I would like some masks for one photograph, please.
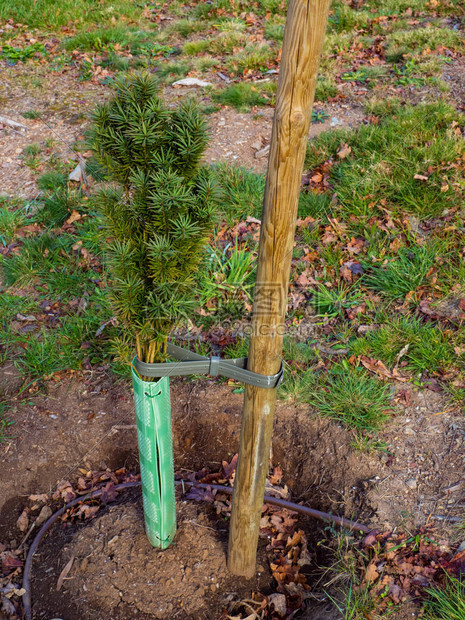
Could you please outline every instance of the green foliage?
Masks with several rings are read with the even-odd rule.
[[[272,105],[274,101],[274,93],[277,85],[273,82],[268,82],[262,85],[245,82],[232,84],[223,89],[212,93],[212,100],[222,105],[228,105],[233,107],[239,111],[248,111],[251,107],[260,106]]]
[[[313,291],[311,303],[318,316],[327,316],[332,318],[337,317],[344,318],[346,309],[349,309],[358,305],[362,302],[362,297],[360,293],[342,285],[335,289],[329,288],[320,283],[318,290]]]
[[[392,366],[401,361],[407,361],[406,370],[423,373],[427,372],[431,374],[448,368],[454,361],[456,357],[451,339],[440,328],[430,323],[422,323],[418,319],[402,317],[388,322],[377,330],[368,332],[365,337],[357,339],[351,346],[352,352],[356,355],[366,355],[382,361],[388,366]]]
[[[23,62],[30,59],[41,55],[45,53],[45,48],[43,44],[37,42],[28,46],[21,48],[14,47],[3,43],[1,50],[1,55],[7,60],[14,63],[19,61]]]
[[[392,300],[403,298],[409,293],[414,291],[426,281],[427,275],[434,263],[435,255],[434,247],[429,245],[425,247],[419,246],[405,247],[400,249],[395,257],[386,260],[380,265],[371,265],[364,263],[364,267],[369,269],[364,277],[363,282],[366,287],[379,292],[385,297]]]
[[[43,115],[42,114],[41,112],[37,110],[31,109],[32,110],[27,110],[22,113],[23,118],[34,120],[39,118]]]
[[[459,31],[448,28],[428,27],[395,32],[388,35],[386,45],[386,59],[391,62],[399,62],[410,53],[418,54],[427,48],[433,50],[440,46],[443,46],[452,50],[458,49],[462,47],[464,42],[463,38]]]
[[[63,187],[66,185],[67,179],[66,174],[54,171],[49,171],[40,176],[37,182],[39,189],[46,191],[53,191]]]
[[[354,368],[345,363],[333,365],[330,373],[321,380],[320,385],[315,385],[315,380],[311,378],[305,390],[301,390],[303,399],[311,405],[322,415],[338,420],[348,427],[363,432],[376,431],[388,417],[388,411],[390,404],[390,397],[389,388],[374,377],[360,368]],[[310,376],[314,371],[307,371]]]
[[[186,19],[177,20],[168,26],[167,30],[170,32],[174,32],[178,34],[183,38],[187,37],[191,34],[199,32],[208,28],[208,23],[200,20]]]
[[[93,126],[90,139],[96,157],[100,164],[107,169],[109,178],[122,184],[127,192],[134,182],[131,178],[135,172],[139,173],[139,187],[143,181],[143,175],[156,170],[169,170],[189,178],[195,175],[198,171],[199,162],[207,143],[207,134],[205,122],[192,101],[186,101],[173,111],[165,107],[158,95],[159,86],[155,79],[147,74],[136,74],[131,76],[117,78],[114,83],[115,96],[106,103],[98,105],[93,115]]]
[[[211,171],[199,164],[207,143],[207,128],[202,115],[195,105],[188,101],[173,109],[167,108],[159,97],[157,82],[148,74],[136,74],[115,80],[115,95],[95,111],[90,139],[97,162],[107,170],[108,178],[113,184],[102,189],[98,197],[98,204],[104,218],[105,236],[111,240],[107,246],[107,260],[112,275],[111,299],[119,320],[130,333],[135,335],[139,359],[152,362],[162,358],[167,337],[173,325],[189,315],[195,304],[195,276],[202,257],[202,251],[216,213],[221,193]]]
[[[266,39],[278,42],[282,42],[284,34],[284,21],[282,17],[277,16],[273,19],[267,20],[264,26],[264,32]]]
[[[81,32],[74,36],[68,38],[63,41],[63,48],[69,51],[77,49],[88,51],[93,50],[101,52],[112,49],[116,43],[122,48],[127,48],[135,52],[141,44],[145,43],[149,39],[150,33],[121,26],[107,28],[99,28],[94,30]]]
[[[32,7],[30,0],[1,0],[0,5],[0,19],[5,20],[12,18],[16,21],[34,27],[46,27],[58,28],[62,26],[67,26],[71,23],[81,26],[85,23],[104,24],[111,23],[111,20],[123,17],[132,17],[141,12],[140,3],[136,3],[131,0],[115,0],[110,7],[108,4],[100,4],[96,5],[95,0],[60,0],[59,4],[50,0],[37,0]]]
[[[32,143],[24,148],[23,153],[25,155],[36,155],[40,153],[42,149],[40,145],[36,143]]]
[[[59,236],[48,231],[36,236],[24,239],[20,252],[9,257],[3,261],[3,268],[4,280],[6,285],[28,286],[33,284],[37,285],[39,289],[47,291],[49,295],[59,298],[66,298],[73,295],[78,296],[92,293],[95,288],[94,279],[98,279],[99,275],[90,269],[83,271],[79,266],[80,257],[77,252],[72,250],[76,240],[75,236],[63,234]]]
[[[319,217],[323,214],[330,212],[332,199],[330,193],[317,193],[310,191],[306,192],[302,191],[299,196],[298,215],[299,218],[303,218],[310,216],[315,218]]]
[[[255,258],[252,252],[227,245],[223,250],[217,249],[209,249],[208,255],[204,263],[201,279],[201,307],[207,306],[215,314],[215,318],[224,319],[234,319],[244,316],[244,302],[252,303],[252,297],[251,293],[255,280]]]
[[[209,47],[209,41],[205,39],[200,39],[192,41],[188,41],[184,44],[182,49],[183,53],[189,56],[194,56],[200,53],[207,51]]]
[[[10,210],[5,206],[0,207],[0,245],[7,246],[12,241],[15,230],[20,226],[23,225],[25,220],[23,211],[19,210]]]
[[[7,418],[7,413],[9,405],[7,401],[0,401],[0,444],[8,439],[7,428],[13,423]]]
[[[319,77],[317,83],[315,93],[315,101],[324,102],[330,98],[336,96],[338,91],[336,86],[334,82],[327,78],[323,78]]]
[[[58,183],[50,189],[55,189],[55,191],[51,196],[46,197],[37,215],[37,220],[49,228],[57,227],[63,225],[74,210],[82,212],[82,199],[80,191],[76,190],[68,189],[66,185],[60,186]],[[50,188],[55,177],[46,177],[45,182],[42,176],[42,185],[46,185]],[[57,181],[60,181],[58,176]]]
[[[397,100],[391,107],[392,115],[387,115],[389,103],[376,106],[383,111],[383,120],[380,124],[363,126],[356,131],[341,130],[326,132],[309,143],[306,160],[307,167],[313,168],[330,157],[335,158],[337,151],[342,143],[348,143],[352,149],[351,155],[333,165],[331,179],[338,198],[345,212],[358,216],[372,216],[374,208],[382,199],[388,209],[396,213],[405,211],[427,217],[441,213],[444,209],[461,204],[461,189],[453,184],[454,169],[449,166],[465,151],[463,140],[453,132],[452,123],[464,124],[464,119],[450,106],[442,101],[414,106],[399,107]]]
[[[265,185],[265,180],[264,175],[253,172],[243,167],[235,166],[223,163],[215,167],[214,171],[219,183],[224,188],[224,196],[222,202],[222,209],[228,220],[231,224],[235,219],[244,220],[247,216],[260,217],[262,209]]]
[[[444,588],[430,588],[427,590],[428,598],[425,603],[425,618],[429,620],[465,620],[465,583],[445,572],[445,583]]]
[[[236,75],[243,75],[246,70],[256,70],[265,71],[276,54],[276,52],[266,44],[259,44],[255,43],[246,46],[243,50],[232,56],[228,59],[227,64],[229,70]]]

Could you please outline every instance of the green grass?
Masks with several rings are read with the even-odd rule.
[[[276,88],[276,82],[269,82],[252,84],[248,82],[241,82],[236,84],[232,84],[221,90],[215,91],[212,94],[213,101],[222,105],[230,106],[241,112],[245,112],[256,106],[262,106],[273,105],[274,101],[274,95]]]
[[[445,584],[443,589],[431,588],[427,590],[428,598],[425,604],[425,614],[424,618],[430,620],[465,620],[465,583],[445,573]]]
[[[284,33],[284,20],[282,16],[275,16],[274,19],[267,20],[264,26],[264,34],[266,39],[280,43],[283,39]]]
[[[52,192],[56,190],[65,186],[67,181],[67,176],[63,173],[54,171],[50,171],[45,173],[37,180],[37,184],[39,189],[48,191]]]
[[[319,77],[317,83],[315,93],[315,101],[324,102],[331,98],[336,96],[338,92],[337,88],[335,84],[331,79]]]
[[[97,5],[93,0],[62,0],[58,3],[47,0],[37,0],[32,9],[30,0],[3,0],[0,4],[0,19],[5,20],[12,18],[18,22],[37,28],[52,28],[57,29],[62,26],[68,26],[70,22],[82,27],[86,24],[112,24],[112,19],[119,20],[125,20],[136,17],[141,14],[141,8],[131,0],[115,0],[112,5],[104,4]]]
[[[78,192],[63,188],[58,194],[47,194],[31,222],[42,222],[52,228],[63,223],[68,216],[70,209],[74,209],[86,216],[73,225],[74,231],[45,230],[20,240],[16,253],[2,259],[3,280],[6,290],[0,297],[0,322],[2,329],[0,339],[1,358],[13,359],[24,375],[36,380],[66,369],[79,369],[84,361],[101,364],[110,360],[110,338],[116,334],[116,329],[110,325],[103,336],[96,336],[97,332],[111,317],[105,291],[104,277],[98,256],[101,252],[101,238],[95,213],[88,208],[84,197]],[[51,314],[43,311],[46,305],[54,307]],[[32,318],[18,321],[18,314]]]
[[[430,323],[422,323],[419,319],[403,317],[391,320],[376,330],[368,332],[367,335],[352,342],[350,348],[354,355],[364,355],[378,359],[390,367],[400,362],[407,362],[406,370],[418,373],[427,373],[431,374],[441,370],[445,371],[457,360],[451,335],[444,332],[440,327]],[[403,354],[399,360],[399,355],[403,350]]]
[[[347,286],[341,285],[337,288],[329,288],[321,284],[318,289],[313,291],[311,302],[312,307],[318,316],[326,316],[332,318],[338,317],[344,319],[346,310],[357,306],[364,300],[361,293]]]
[[[23,154],[27,156],[32,155],[37,155],[41,153],[42,149],[43,148],[39,145],[41,144],[34,143],[25,147],[23,151]]]
[[[23,112],[22,115],[24,118],[33,120],[38,119],[42,116],[42,112],[32,109]]]
[[[265,185],[265,180],[264,175],[253,172],[243,167],[234,166],[225,163],[219,164],[215,167],[218,180],[224,191],[223,208],[224,214],[231,225],[236,220],[243,220],[248,216],[257,217],[261,216],[262,207]]]
[[[235,247],[228,244],[224,249],[216,248],[209,248],[201,273],[199,283],[201,307],[208,307],[210,312],[214,314],[215,318],[233,320],[241,317],[244,312],[244,302],[252,303],[252,292],[255,280],[255,274],[256,262],[254,254],[248,250]]]
[[[333,156],[337,161],[332,170],[331,180],[342,208],[346,214],[370,217],[375,213],[379,204],[396,214],[407,212],[427,218],[439,214],[445,209],[460,205],[462,200],[462,188],[453,186],[455,173],[449,166],[465,152],[464,140],[453,132],[453,122],[463,125],[465,120],[450,106],[443,101],[402,107],[395,101],[391,106],[387,103],[373,105],[373,114],[379,112],[381,121],[379,125],[366,125],[355,131],[341,130],[326,132],[310,143],[307,152],[306,165],[311,169]],[[338,162],[336,153],[342,143],[348,143],[352,149],[350,156]]]
[[[9,439],[8,433],[8,429],[12,423],[7,416],[7,412],[9,407],[9,403],[5,401],[0,401],[0,444],[5,441]]]
[[[322,374],[318,367],[311,367],[305,368],[307,364],[318,359],[318,353],[307,345],[309,350],[304,362],[297,363],[297,368],[292,364],[279,391],[280,398],[291,397],[309,404],[317,414],[330,418],[355,431],[357,440],[368,439],[388,420],[391,409],[391,395],[389,387],[360,367],[353,367],[346,361],[334,364]]]
[[[177,33],[180,37],[185,38],[192,34],[200,32],[208,28],[209,24],[205,21],[186,18],[187,19],[180,19],[175,21],[168,26],[167,29],[169,33]]]
[[[147,43],[154,34],[129,28],[124,26],[118,26],[109,28],[99,28],[94,30],[81,32],[74,36],[66,39],[63,42],[64,49],[70,51],[77,49],[84,51],[106,51],[112,49],[117,44],[123,48],[131,49],[133,51],[137,51],[143,43]]]
[[[25,220],[24,211],[19,209],[14,210],[10,208],[9,210],[6,205],[0,207],[0,245],[6,246],[10,244],[13,239],[15,230],[19,227],[25,224]]]
[[[271,48],[266,44],[258,44],[257,43],[248,45],[241,51],[229,57],[227,61],[228,70],[235,75],[240,76],[248,72],[259,71],[263,72],[267,70],[275,57],[277,52]]]
[[[386,59],[391,62],[398,62],[402,60],[407,56],[411,54],[419,54],[426,49],[434,50],[439,46],[447,48],[453,51],[462,48],[464,44],[464,39],[462,34],[457,30],[453,30],[449,28],[427,27],[394,32],[387,36],[386,45]]]
[[[305,373],[303,383],[300,387],[300,398],[311,405],[319,415],[331,418],[360,433],[376,431],[389,418],[390,400],[390,388],[361,368],[353,368],[348,363],[334,364],[329,373],[317,380],[314,371],[310,370]]]
[[[430,243],[425,247],[414,245],[410,247],[401,248],[395,257],[385,259],[380,263],[371,264],[364,262],[363,264],[366,270],[362,283],[368,288],[378,292],[383,295],[386,299],[393,300],[404,298],[407,294],[417,291],[419,287],[427,282],[428,273],[434,264],[436,255],[434,246]]]
[[[242,167],[223,163],[217,165],[215,169],[220,183],[224,189],[223,214],[230,225],[239,220],[245,220],[248,216],[261,218],[265,186],[265,176]],[[331,196],[325,193],[304,192],[300,193],[298,209],[298,217],[303,218],[308,216],[317,217],[324,213],[330,213]]]
[[[377,611],[377,601],[371,591],[371,583],[362,583],[362,575],[360,569],[360,559],[367,564],[369,560],[364,553],[360,551],[353,536],[345,532],[336,532],[330,548],[331,553],[335,555],[335,560],[328,570],[329,583],[325,584],[326,594],[340,613],[343,620],[380,620],[391,615],[390,610],[384,609],[379,615]]]
[[[81,193],[77,190],[68,189],[63,182],[63,175],[56,173],[49,173],[42,176],[39,185],[45,189],[54,190],[54,193],[45,198],[42,206],[37,215],[37,221],[50,228],[58,227],[64,224],[71,214],[74,209],[80,212],[84,212]]]

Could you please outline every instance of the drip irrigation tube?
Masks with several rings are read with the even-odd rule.
[[[23,598],[23,602],[26,620],[32,620],[32,615],[30,577],[33,558],[43,538],[47,531],[54,522],[70,508],[82,502],[100,497],[102,493],[102,488],[86,495],[77,498],[66,504],[52,515],[42,526],[33,541],[27,555],[24,567],[23,584],[25,591]],[[371,529],[363,524],[341,517],[336,516],[278,498],[265,496],[264,503],[278,506],[302,514],[322,520],[329,523],[333,523],[366,533],[370,533]],[[190,487],[194,486],[205,489],[213,489],[231,495],[234,488],[220,485],[200,483],[181,480],[177,480],[174,484]],[[129,488],[141,486],[141,481],[116,484],[113,490],[118,491]]]

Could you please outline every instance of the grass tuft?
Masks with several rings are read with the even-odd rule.
[[[429,597],[425,604],[425,618],[429,620],[465,620],[465,582],[459,580],[445,572],[445,584],[443,589],[435,588],[431,588],[426,591]]]
[[[365,286],[380,293],[389,300],[403,299],[408,293],[413,293],[423,284],[427,281],[428,273],[434,264],[435,256],[435,249],[430,245],[426,247],[416,246],[400,249],[395,257],[391,259],[386,259],[385,263],[380,266],[375,266],[364,263],[364,267],[369,269],[363,280]]]
[[[274,101],[274,95],[276,88],[276,82],[268,82],[258,85],[254,85],[247,82],[240,82],[242,83],[233,84],[221,90],[212,93],[212,100],[222,105],[227,105],[233,107],[237,110],[242,112],[246,111],[255,106],[260,106],[273,105]]]
[[[464,126],[464,119],[454,108],[442,101],[399,108],[397,102],[392,105],[393,115],[387,117],[388,103],[384,104],[382,111],[385,116],[380,124],[362,126],[356,131],[341,130],[326,132],[309,143],[306,161],[308,167],[313,168],[331,157],[337,162],[332,170],[331,179],[340,203],[346,214],[371,217],[379,204],[397,214],[408,212],[424,217],[431,217],[462,203],[462,188],[454,186],[455,162],[465,153],[465,145],[462,137],[454,127]],[[350,156],[340,161],[336,154],[342,143],[348,143],[352,150]]]
[[[420,373],[433,373],[443,370],[447,370],[454,362],[456,358],[451,337],[440,328],[430,323],[422,323],[419,319],[402,317],[388,322],[377,330],[368,332],[366,336],[358,339],[351,344],[351,350],[356,355],[366,355],[382,361],[388,366],[393,366],[401,361],[407,362],[406,369],[412,371]]]
[[[362,432],[376,431],[389,417],[388,411],[390,407],[390,392],[389,387],[380,382],[377,378],[359,368],[352,368],[345,364],[337,364],[332,367],[330,374],[322,382],[322,389],[309,389],[305,399],[310,404],[322,415],[337,420],[349,428]]]

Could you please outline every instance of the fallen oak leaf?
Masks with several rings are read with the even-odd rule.
[[[81,220],[84,216],[78,212],[79,211],[73,209],[70,216],[69,217],[66,221],[65,224],[70,225],[77,221]]]

